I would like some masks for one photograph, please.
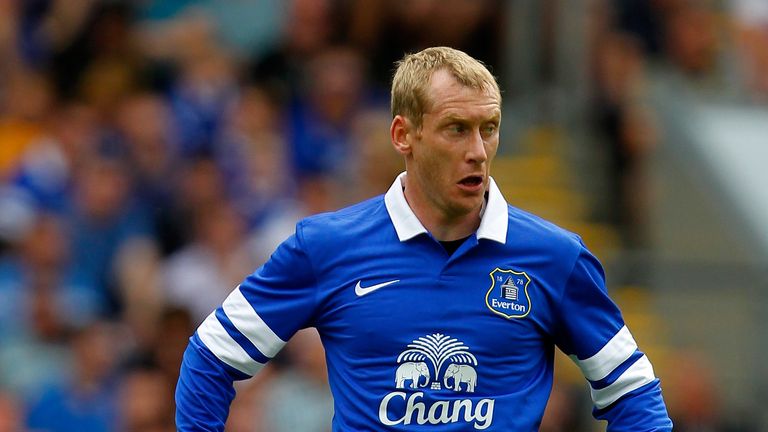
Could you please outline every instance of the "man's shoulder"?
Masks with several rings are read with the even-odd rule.
[[[536,242],[545,247],[572,251],[575,249],[580,249],[583,245],[580,236],[554,223],[539,216],[508,204],[508,237],[523,239],[532,242]]]
[[[383,194],[347,207],[334,211],[316,214],[305,218],[299,222],[298,227],[302,235],[316,241],[326,239],[335,240],[356,236],[374,226],[380,226],[390,219],[384,203]]]

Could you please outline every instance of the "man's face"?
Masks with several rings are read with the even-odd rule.
[[[498,147],[501,114],[499,98],[491,92],[469,88],[457,82],[450,73],[444,70],[437,70],[432,77],[429,96],[432,103],[422,117],[422,126],[408,134],[412,151],[408,161],[408,175],[414,181],[425,204],[438,212],[445,219],[459,218],[479,209],[482,205],[489,180],[490,166]]]

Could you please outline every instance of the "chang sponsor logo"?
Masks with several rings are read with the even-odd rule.
[[[470,424],[477,430],[486,429],[492,425],[495,400],[489,399],[467,398],[463,399],[455,398],[441,399],[439,391],[445,389],[461,393],[474,393],[477,382],[477,359],[463,342],[439,333],[415,339],[397,358],[398,367],[395,371],[394,385],[397,390],[389,393],[381,400],[378,412],[379,419],[382,424],[388,426],[417,424],[422,425],[427,424],[436,425],[463,422]],[[428,388],[431,392],[418,391],[423,388]]]
[[[383,399],[379,408],[379,419],[383,425],[390,426],[416,424],[421,425],[428,424],[435,425],[462,422],[471,423],[476,430],[483,430],[491,426],[493,419],[494,399],[481,399],[475,403],[473,399],[437,400],[428,405],[422,401],[424,397],[424,392],[416,392],[409,395],[405,392],[389,392]],[[402,416],[391,418],[388,409],[389,405],[393,400],[406,401],[406,407]]]

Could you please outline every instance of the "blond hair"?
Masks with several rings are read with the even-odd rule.
[[[432,102],[429,98],[429,86],[432,75],[438,70],[445,69],[461,84],[471,88],[490,92],[501,102],[500,90],[497,81],[484,64],[463,52],[449,47],[431,47],[416,53],[408,54],[401,60],[396,63],[397,67],[393,79],[391,91],[391,104],[392,116],[401,115],[411,120],[417,127],[421,127],[422,115],[430,109]]]

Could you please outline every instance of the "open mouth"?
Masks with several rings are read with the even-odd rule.
[[[459,183],[460,184],[464,186],[471,187],[476,187],[482,184],[483,179],[482,176],[476,175],[478,176],[469,176],[462,179]]]

